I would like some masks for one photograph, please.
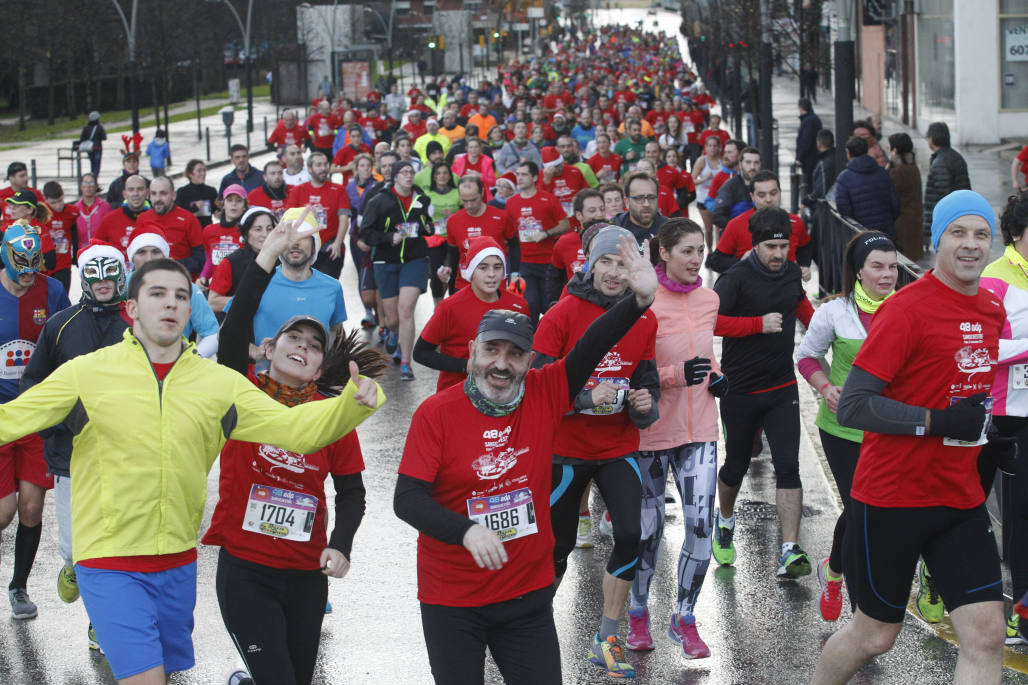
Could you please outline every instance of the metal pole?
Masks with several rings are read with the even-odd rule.
[[[31,187],[35,188],[38,184],[37,179],[37,165],[35,159],[30,159],[30,165]]]
[[[772,98],[772,86],[773,66],[771,26],[770,19],[769,0],[761,0],[762,32],[760,50],[759,76],[760,80],[759,88],[760,148],[762,163],[762,168],[774,169],[777,165],[773,159]]]
[[[199,69],[198,71],[196,60],[194,60],[194,91],[196,102],[197,124],[197,131],[198,141],[203,139],[201,120],[200,89],[199,80]]]
[[[733,99],[733,113],[735,121],[735,137],[739,140],[743,139],[742,125],[743,119],[741,99],[742,82],[741,73],[741,47],[737,46],[734,50],[735,54],[734,64],[735,72],[734,76]]]
[[[836,6],[838,26],[837,39],[834,47],[835,67],[835,110],[836,138],[838,142],[836,146],[836,169],[843,169],[846,164],[845,142],[853,131],[853,101],[855,97],[855,48],[851,32],[851,22],[853,14],[853,0],[836,0]]]
[[[210,134],[209,127],[205,127],[206,149],[206,155],[205,159],[209,161],[211,157]]]
[[[127,36],[128,47],[130,108],[132,112],[132,126],[133,134],[138,133],[139,129],[139,119],[138,102],[136,86],[136,24],[138,4],[138,0],[132,0],[131,19],[127,18],[118,0],[112,0]]]

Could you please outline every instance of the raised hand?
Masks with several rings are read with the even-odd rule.
[[[658,282],[656,274],[648,256],[648,243],[644,243],[644,252],[640,253],[637,243],[622,236],[619,241],[618,250],[626,269],[626,281],[629,287],[635,295],[637,303],[640,308],[647,308],[653,301]]]
[[[350,361],[349,365],[350,379],[357,389],[354,396],[357,402],[362,405],[372,408],[377,407],[378,387],[376,383],[372,379],[359,376],[359,368],[356,362]]]

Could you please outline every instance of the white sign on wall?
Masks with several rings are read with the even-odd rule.
[[[1006,26],[1005,33],[1004,56],[1007,61],[1028,61],[1028,23],[1012,25]]]

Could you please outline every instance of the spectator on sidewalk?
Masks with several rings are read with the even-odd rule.
[[[111,211],[110,205],[99,197],[100,189],[95,174],[89,173],[82,175],[79,182],[79,201],[74,204],[79,213],[76,223],[78,236],[78,244],[82,246],[88,246],[105,215]]]
[[[146,150],[146,154],[150,159],[150,164],[152,172],[152,176],[155,178],[166,175],[166,168],[172,164],[171,158],[170,147],[166,132],[162,129],[157,129],[154,139],[149,144]]]
[[[124,190],[127,179],[132,176],[139,175],[139,155],[138,151],[130,150],[123,154],[122,162],[123,166],[122,174],[112,182],[108,188],[106,199],[113,211],[121,207],[124,201]],[[147,188],[149,185],[149,179],[142,177]]]
[[[971,189],[966,160],[950,146],[950,132],[946,122],[934,122],[929,125],[926,135],[926,139],[932,152],[924,193],[922,228],[922,235],[926,241],[931,233],[932,213],[937,203],[945,196],[956,190]]]
[[[896,220],[897,247],[904,256],[916,262],[923,256],[923,241],[921,231],[922,202],[920,173],[916,163],[912,140],[908,134],[901,132],[890,135],[888,141],[890,148],[890,162],[888,172],[896,187],[900,197],[900,213]]]
[[[894,243],[896,239],[895,220],[900,214],[900,198],[896,187],[889,175],[868,153],[868,144],[864,138],[854,135],[846,143],[848,162],[846,168],[839,174],[835,184],[835,202],[840,214],[859,223],[865,229],[883,231]]]
[[[22,162],[16,161],[9,164],[7,171],[8,188],[0,189],[0,201],[3,205],[3,213],[0,219],[0,224],[11,223],[14,219],[13,214],[14,206],[6,201],[17,193],[26,190],[34,194],[39,202],[44,202],[43,194],[38,190],[27,185],[29,180],[27,166]]]
[[[228,173],[222,178],[219,188],[219,194],[223,194],[228,187],[234,184],[240,185],[248,192],[257,188],[264,182],[263,173],[252,166],[249,161],[249,152],[247,146],[240,144],[236,144],[230,147],[230,156],[234,169]]]
[[[801,165],[804,183],[811,187],[813,171],[819,160],[819,151],[817,147],[817,134],[822,128],[822,123],[820,119],[813,111],[811,101],[807,98],[800,98],[798,102],[800,125],[797,135],[795,160]]]
[[[1024,147],[1013,161],[1011,167],[1011,176],[1015,192],[1022,192],[1028,189],[1028,144]]]
[[[813,172],[808,191],[802,200],[803,204],[808,207],[813,208],[819,200],[825,199],[836,179],[835,154],[835,140],[833,132],[823,127],[817,134],[816,144],[818,153],[818,160]]]
[[[100,121],[100,113],[96,111],[89,112],[87,123],[83,128],[76,146],[78,151],[87,153],[90,161],[91,172],[94,176],[98,176],[101,164],[102,150],[102,143],[107,138],[105,130]]]
[[[218,198],[218,191],[205,183],[207,171],[205,163],[198,159],[192,159],[186,164],[185,175],[189,182],[178,190],[175,201],[177,205],[192,213],[199,220],[201,227],[205,227],[213,221],[212,217]]]

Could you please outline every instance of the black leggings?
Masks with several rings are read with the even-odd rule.
[[[216,578],[216,591],[224,623],[255,684],[260,685],[310,685],[314,673],[328,591],[327,577],[319,571],[277,569],[239,559],[222,549],[219,555]]]
[[[551,511],[551,523],[555,540],[554,558],[557,578],[562,577],[567,567],[567,557],[575,548],[579,515],[579,502],[591,480],[596,483],[609,512],[613,530],[613,550],[606,566],[607,573],[622,580],[631,581],[635,578],[641,535],[642,487],[638,463],[634,456],[618,459],[574,464],[553,464],[550,501]]]
[[[441,282],[437,273],[438,269],[445,264],[448,246],[445,242],[444,244],[438,246],[429,248],[430,267],[431,271],[429,281],[431,291],[434,298],[441,298],[446,296],[448,290],[451,295],[454,292],[455,274],[451,274],[451,277],[448,283]]]
[[[487,646],[507,685],[558,685],[562,682],[559,644],[553,619],[552,600],[555,590],[552,585],[507,601],[479,607],[454,607],[421,603],[422,624],[432,673],[436,683],[448,685],[481,685],[484,681],[484,659]]]
[[[837,486],[842,503],[842,510],[835,526],[829,560],[830,567],[837,573],[842,572],[842,549],[847,520],[846,511],[850,504],[850,494],[854,474],[861,447],[861,443],[827,433],[823,430],[819,430],[821,441],[828,463]]]
[[[1016,473],[1013,477],[1004,475],[1003,479],[1011,481],[1013,508],[1011,519],[1005,522],[1011,529],[1009,533],[1004,532],[1005,543],[1004,550],[1007,555],[1011,573],[1013,596],[1015,600],[1020,599],[1028,590],[1028,417],[993,416],[992,421],[1002,436],[1016,436],[1019,453]],[[985,446],[980,454],[978,466],[984,490],[987,496],[993,485],[996,467]]]
[[[719,478],[725,485],[734,487],[741,483],[748,469],[753,451],[754,438],[762,427],[768,441],[778,489],[797,489],[802,487],[800,477],[798,459],[800,432],[800,425],[797,387],[795,383],[785,387],[765,392],[750,394],[727,394],[719,403],[725,437],[725,462],[719,472]]]

